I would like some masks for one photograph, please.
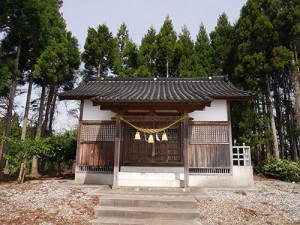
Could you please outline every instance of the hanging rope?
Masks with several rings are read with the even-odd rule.
[[[172,123],[165,127],[157,129],[147,128],[142,128],[134,125],[125,119],[123,119],[125,118],[119,115],[116,115],[117,119],[118,118],[122,121],[126,123],[137,130],[138,131],[149,134],[153,134],[163,132],[174,125],[183,120],[189,117],[188,115],[184,115]]]

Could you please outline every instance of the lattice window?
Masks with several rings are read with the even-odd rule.
[[[76,172],[111,172],[113,171],[113,167],[107,166],[104,167],[100,166],[96,167],[88,166],[77,166],[76,168]]]
[[[215,143],[228,143],[229,141],[229,130],[228,125],[200,125],[196,124],[198,125],[191,125],[189,131],[189,138],[190,144]]]
[[[189,168],[189,173],[192,174],[229,174],[230,172],[230,168],[225,167],[219,168],[214,168],[205,167],[201,168]]]
[[[92,141],[92,142],[99,141],[114,141],[115,135],[115,125],[113,124],[82,124],[81,131],[81,142]]]
[[[242,145],[244,146],[234,146],[232,147],[233,155],[233,165],[236,166],[251,166],[251,153],[250,146],[245,146],[245,144]]]

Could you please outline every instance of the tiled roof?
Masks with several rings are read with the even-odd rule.
[[[208,103],[215,99],[231,99],[235,100],[242,99],[248,99],[252,97],[251,93],[244,91],[238,89],[229,81],[223,77],[203,77],[199,78],[106,78],[102,80],[94,81],[83,83],[73,90],[62,93],[59,96],[60,100],[71,99],[69,100],[90,99],[99,104],[110,103],[142,103],[147,102],[152,103],[161,102],[178,103],[187,102],[198,103],[196,102]]]

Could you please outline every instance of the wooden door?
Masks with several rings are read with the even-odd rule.
[[[178,123],[170,128],[166,131],[168,136],[168,141],[161,141],[162,133],[157,134],[157,138],[155,134],[154,137],[155,141],[154,144],[149,144],[148,139],[149,135],[145,135],[141,133],[141,141],[134,140],[136,130],[129,126],[124,123],[123,136],[123,165],[151,166],[183,165],[182,159],[181,130],[181,123]],[[168,125],[168,123],[160,122],[136,122],[135,124],[140,127],[147,128],[160,128]]]

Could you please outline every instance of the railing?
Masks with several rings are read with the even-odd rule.
[[[76,168],[76,172],[93,172],[98,173],[107,172],[111,172],[113,171],[113,167],[109,166],[103,166],[105,167],[97,166],[99,167],[87,166],[77,166]]]
[[[242,146],[233,146],[232,148],[233,162],[233,166],[251,166],[251,155],[250,146],[245,146],[245,144],[244,142]]]

